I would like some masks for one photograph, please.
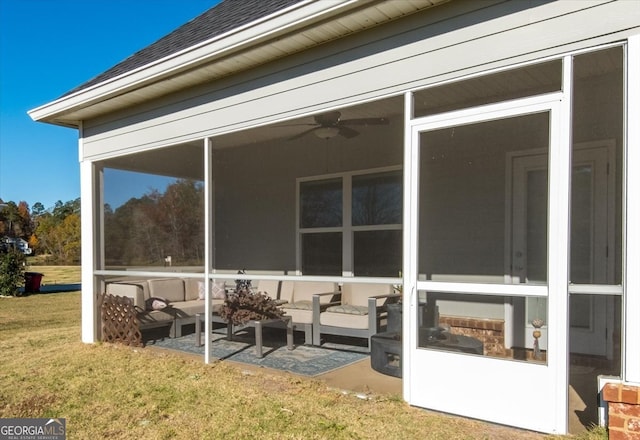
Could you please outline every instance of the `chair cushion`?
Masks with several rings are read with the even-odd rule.
[[[336,313],[341,313],[355,315],[368,315],[368,307],[364,306],[348,305],[339,305],[328,307],[326,311]]]
[[[166,309],[152,311],[138,314],[137,318],[139,321],[141,326],[146,326],[151,325],[155,323],[165,322],[169,323],[174,320],[174,315],[175,311],[171,308],[164,308]]]
[[[312,310],[312,301],[304,300],[302,301],[298,301],[291,303],[286,304],[284,308],[287,309],[311,310]]]
[[[177,278],[175,279],[153,279],[148,281],[149,291],[150,297],[155,297],[164,298],[170,302],[185,301],[185,293],[184,280]]]
[[[355,329],[367,329],[369,325],[369,315],[358,315],[343,313],[337,313],[328,311],[320,314],[320,322],[322,325]]]
[[[342,290],[342,303],[361,306],[367,306],[369,297],[374,296],[393,293],[393,289],[392,285],[386,284],[375,284],[353,283],[344,283]],[[377,305],[381,306],[385,303],[385,299],[383,298],[377,300]]]
[[[195,300],[199,299],[199,285],[202,281],[196,279],[192,279],[188,278],[184,280],[185,286],[185,301]]]
[[[259,280],[257,283],[257,287],[253,290],[264,293],[268,296],[273,299],[278,299],[278,293],[280,281],[276,280]],[[284,302],[288,302],[285,299]]]
[[[198,300],[192,300],[181,302],[171,304],[176,310],[176,317],[192,316],[198,313],[204,314],[205,305],[204,301]]]

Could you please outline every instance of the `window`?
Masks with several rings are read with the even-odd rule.
[[[299,181],[299,269],[306,275],[326,275],[385,276],[396,277],[402,268],[402,171],[395,169],[371,172],[345,173],[338,176],[314,178]]]

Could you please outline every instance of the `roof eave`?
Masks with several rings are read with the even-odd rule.
[[[361,6],[364,2],[356,0],[324,0],[320,1],[308,0],[296,4],[244,26],[235,29],[210,40],[121,75],[98,84],[65,96],[29,111],[29,116],[35,121],[76,128],[80,127],[81,119],[76,116],[70,119],[65,116],[106,100],[112,99],[127,92],[175,75],[179,72],[194,68],[200,65],[261,44],[279,34],[287,34],[316,21],[322,20],[356,6]]]

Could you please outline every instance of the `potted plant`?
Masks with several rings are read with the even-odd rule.
[[[277,303],[264,292],[252,292],[250,281],[244,280],[236,280],[236,291],[228,295],[220,311],[220,315],[226,322],[230,322],[237,326],[253,320],[262,320],[279,318],[284,315],[284,311],[278,307]]]

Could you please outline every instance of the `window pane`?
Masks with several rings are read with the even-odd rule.
[[[594,370],[594,375],[600,374],[615,375],[620,375],[621,337],[621,296],[599,295],[571,294],[569,298],[569,317],[570,327],[569,342],[572,366],[577,365],[587,366]]]
[[[364,231],[354,232],[354,274],[357,276],[385,276],[394,277],[398,276],[402,268],[402,230],[383,230],[381,231]]]
[[[342,179],[333,179],[329,180],[324,180],[304,182],[300,184],[300,200],[301,206],[300,227],[304,228],[327,227],[337,227],[342,225]]]
[[[457,82],[422,90],[414,94],[414,117],[420,117],[468,107],[476,106],[561,90],[562,64],[560,60],[552,61],[482,76]]]
[[[527,171],[526,206],[526,280],[529,282],[539,282],[543,283],[547,281],[547,207],[548,203],[547,184],[548,174],[546,170],[542,170],[532,169]]]
[[[592,257],[594,253],[592,228],[594,209],[592,185],[594,178],[592,166],[588,165],[574,167],[572,175],[571,249],[570,282],[584,284],[593,282],[592,275]]]
[[[468,295],[420,291],[418,295],[418,347],[423,348],[486,356],[500,359],[546,363],[546,358],[548,331],[546,319],[547,313],[547,298],[533,297],[506,297],[486,295]]]
[[[302,235],[302,272],[306,275],[342,275],[342,233],[306,233]]]
[[[573,284],[622,284],[622,180],[623,170],[622,163],[624,135],[624,55],[622,46],[580,55],[574,58],[574,91],[572,128],[573,132],[572,214],[571,219],[570,279]]]
[[[545,112],[492,121],[452,127],[423,133],[420,140],[420,179],[418,265],[421,277],[428,280],[503,283],[545,283],[547,278],[547,227],[549,114]]]
[[[204,190],[202,181],[164,177],[148,174],[109,169],[105,169],[104,175],[105,213],[104,227],[105,245],[104,243],[106,268],[125,266],[185,266],[204,265]]]
[[[352,183],[352,224],[356,226],[367,225],[402,224],[402,173],[398,172],[354,176]]]

